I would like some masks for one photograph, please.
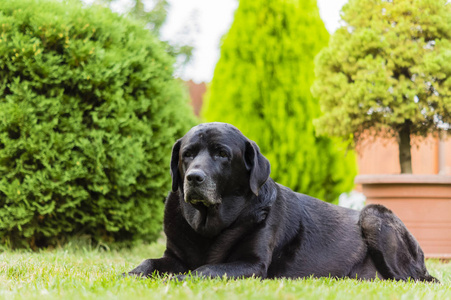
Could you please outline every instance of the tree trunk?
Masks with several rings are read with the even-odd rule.
[[[401,173],[407,173],[411,174],[412,172],[411,152],[410,135],[410,122],[411,121],[407,120],[404,125],[398,133],[399,135],[398,143],[399,149],[399,160],[401,169]]]

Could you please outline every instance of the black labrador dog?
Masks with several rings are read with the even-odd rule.
[[[339,207],[293,191],[273,181],[270,177],[270,162],[259,152],[259,147],[232,125],[221,123],[208,123],[196,126],[174,144],[171,162],[172,188],[165,205],[164,230],[167,237],[167,248],[162,258],[145,260],[128,274],[142,276],[151,276],[155,274],[173,274],[181,281],[189,271],[195,276],[240,278],[253,276],[263,278],[301,278],[305,276],[370,279],[378,278],[382,279],[436,281],[427,271],[424,261],[424,254],[418,243],[398,217],[385,207],[378,205],[368,205],[361,211]]]

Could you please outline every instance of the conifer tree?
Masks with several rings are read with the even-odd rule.
[[[258,143],[262,152],[271,162],[271,177],[296,191],[308,194],[327,201],[334,201],[340,193],[351,190],[353,184],[353,178],[356,172],[355,157],[352,152],[345,154],[344,147],[328,137],[316,135],[312,120],[320,116],[319,103],[311,96],[310,87],[314,78],[313,60],[318,51],[327,44],[328,34],[320,17],[316,0],[296,0],[242,0],[236,12],[234,21],[230,30],[223,40],[220,59],[216,67],[203,116],[209,121],[227,122],[235,125],[247,136]]]

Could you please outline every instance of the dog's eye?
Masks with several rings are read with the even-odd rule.
[[[228,158],[228,153],[224,150],[219,150],[218,155],[219,157],[224,158]]]
[[[183,154],[183,157],[189,158],[193,158],[194,156],[193,152],[189,151],[185,151]]]

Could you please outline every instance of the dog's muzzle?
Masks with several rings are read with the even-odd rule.
[[[199,169],[194,169],[189,171],[185,176],[184,187],[185,196],[184,198],[185,202],[193,204],[202,204],[207,207],[217,204],[221,203],[221,199],[218,197],[216,189],[216,184],[207,176],[205,172]]]

